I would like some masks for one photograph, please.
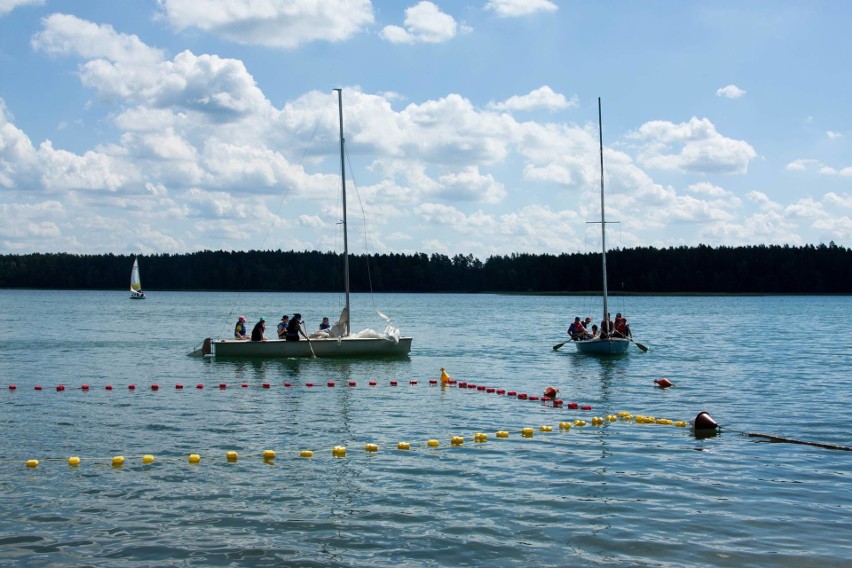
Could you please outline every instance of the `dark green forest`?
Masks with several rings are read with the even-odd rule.
[[[607,253],[608,287],[612,294],[719,293],[796,294],[847,294],[852,292],[852,250],[832,244],[793,246],[693,247],[615,249]],[[355,255],[350,260],[351,291],[414,292],[580,293],[600,290],[601,257],[600,253],[548,254],[516,254],[488,257],[484,262],[469,255],[420,254]],[[279,251],[205,251],[183,254],[139,255],[144,290],[325,291],[341,291],[343,275],[342,258],[339,253]],[[133,255],[38,254],[0,255],[0,288],[73,289],[128,289]]]

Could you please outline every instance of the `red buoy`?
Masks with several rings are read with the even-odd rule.
[[[467,388],[467,382],[459,382],[458,384],[458,388]]]
[[[506,393],[505,389],[497,389],[495,394],[502,395],[506,394]]]
[[[519,400],[526,400],[528,397],[529,396],[525,393],[519,393],[518,392],[517,397]]]
[[[196,388],[199,389],[203,389],[204,387],[205,386],[201,383],[197,384]]]
[[[308,382],[304,385],[307,387],[312,387],[314,386],[312,382]]]
[[[529,396],[529,400],[532,401],[538,401],[539,399],[539,397],[534,395],[533,396]]]
[[[555,407],[559,407],[563,405],[563,401],[559,399],[554,399],[553,402],[553,406]]]
[[[543,397],[547,397],[550,399],[555,399],[558,393],[558,391],[555,387],[551,386],[548,386],[544,391]]]
[[[477,385],[468,383],[467,388],[470,389],[476,389],[477,387]]]
[[[227,387],[226,383],[220,383],[219,386],[220,389],[226,389]]]
[[[262,383],[262,388],[267,389],[271,388],[270,387],[270,384],[268,383]]]
[[[57,385],[56,388],[57,391],[64,391],[65,389],[66,388],[62,385]]]
[[[42,389],[42,387],[37,385],[37,386],[34,387],[34,390],[39,391],[43,390]]]
[[[391,381],[390,382],[390,386],[397,386],[397,381],[393,380]]]
[[[571,402],[566,406],[570,409],[578,409],[579,405],[575,402]]]
[[[110,385],[106,385],[105,388],[105,390],[111,390],[114,388]]]
[[[249,385],[246,383],[242,383],[241,386],[243,388],[247,388]]]
[[[16,385],[9,385],[9,390],[16,390]]]
[[[369,386],[375,386],[377,385],[376,381],[369,381]]]
[[[354,387],[357,385],[356,381],[349,381],[347,386]]]
[[[184,385],[180,383],[178,383],[175,385],[175,389],[178,390],[180,390],[184,388]]]
[[[592,409],[593,408],[589,405],[584,405],[580,407],[581,410],[588,411]]]
[[[438,383],[437,379],[430,379],[429,382],[430,385],[434,385]]]
[[[493,393],[495,392],[495,388],[492,388],[490,387],[486,389],[486,393]]]
[[[664,389],[673,386],[673,384],[666,378],[658,378],[660,379],[655,379],[654,382],[660,388]]]
[[[128,386],[128,390],[135,390],[135,385],[131,384],[129,385]]]
[[[328,387],[334,387],[335,385],[336,384],[332,381],[328,381],[327,384]]]
[[[284,386],[288,388],[292,386],[292,383],[288,382],[286,382],[285,381]]]
[[[507,394],[507,396],[515,396],[518,394],[514,391],[508,391]]]
[[[89,390],[89,385],[87,384],[83,384],[81,387],[82,390],[87,391]]]
[[[152,384],[151,386],[151,390],[156,391],[160,388],[159,387],[157,384]]]
[[[411,385],[417,385],[418,381],[416,380],[410,380],[409,383]]]

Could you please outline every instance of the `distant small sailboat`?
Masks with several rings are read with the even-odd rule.
[[[131,272],[130,281],[130,293],[131,291],[130,299],[145,299],[145,294],[142,289],[140,273],[137,259],[135,257]]]

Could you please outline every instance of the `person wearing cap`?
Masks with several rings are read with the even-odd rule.
[[[238,321],[235,326],[234,333],[235,338],[239,340],[247,340],[251,338],[247,335],[246,320],[245,316],[240,315]]]
[[[306,339],[309,339],[301,327],[301,314],[295,313],[290,320],[285,337],[287,341],[299,341],[299,337],[300,333]]]
[[[251,341],[267,341],[267,337],[265,335],[265,318],[261,317],[254,327],[252,331],[251,337]]]
[[[285,339],[285,337],[289,323],[289,316],[285,314],[282,317],[281,321],[277,326],[277,334],[279,339]]]

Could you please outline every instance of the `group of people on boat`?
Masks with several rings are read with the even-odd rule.
[[[622,313],[617,313],[614,322],[608,312],[606,319],[602,320],[600,326],[594,324],[590,325],[592,321],[588,316],[583,320],[578,316],[574,317],[574,322],[570,324],[567,332],[573,341],[583,341],[595,339],[621,338],[632,339],[632,335],[626,317],[622,317]]]
[[[277,326],[277,334],[278,338],[288,341],[300,341],[300,336],[309,339],[303,328],[304,324],[301,314],[295,312],[292,317],[286,314],[283,315],[281,320]],[[235,339],[239,340],[262,341],[267,341],[265,317],[261,317],[252,330],[251,334],[247,334],[246,317],[241,315],[235,325],[234,334]],[[328,317],[324,317],[319,327],[321,331],[331,328]]]

